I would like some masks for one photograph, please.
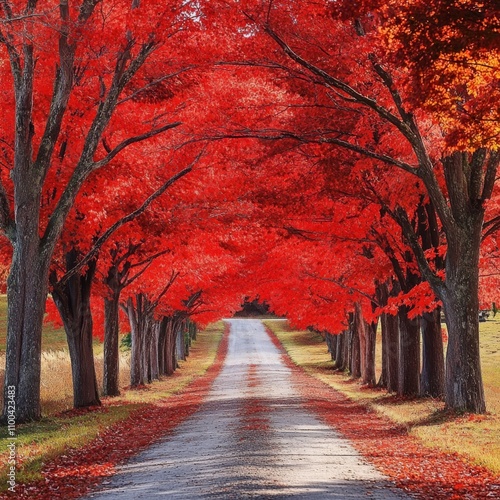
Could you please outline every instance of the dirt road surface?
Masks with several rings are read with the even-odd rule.
[[[396,500],[408,498],[358,455],[349,443],[302,406],[300,397],[292,386],[290,370],[282,362],[280,354],[269,338],[261,321],[249,319],[230,319],[229,351],[223,367],[200,411],[185,421],[170,435],[120,467],[115,476],[101,486],[101,490],[87,497],[96,500],[111,500],[162,499],[166,500],[231,499],[253,498],[317,500],[328,499],[350,500],[359,499]]]

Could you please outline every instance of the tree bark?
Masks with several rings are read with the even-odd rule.
[[[335,367],[339,370],[345,370],[345,363],[344,350],[345,336],[344,332],[341,332],[341,333],[337,335],[337,345],[335,361]]]
[[[421,394],[439,398],[443,397],[445,386],[445,374],[444,355],[441,324],[441,308],[438,308],[430,313],[424,313],[421,319],[422,337],[422,362],[421,385]]]
[[[104,354],[103,391],[103,395],[108,396],[117,396],[120,394],[119,387],[119,306],[120,294],[119,290],[113,290],[111,297],[105,297],[104,301],[105,317]]]
[[[358,301],[355,306],[355,328],[356,328],[359,345],[359,375],[363,380],[365,375],[366,369],[367,349],[366,326],[361,305]]]
[[[15,247],[8,282],[8,316],[5,377],[4,382],[4,407],[2,422],[6,422],[8,403],[7,391],[14,386],[16,393],[16,423],[22,423],[41,419],[40,392],[41,349],[42,326],[48,289],[48,265],[41,260],[35,249],[39,246],[38,232],[35,239],[24,239]]]
[[[478,296],[479,288],[479,246],[482,218],[481,214],[477,213],[465,217],[468,227],[456,232],[450,239],[446,261],[446,289],[442,295],[442,299],[448,331],[448,344],[446,358],[446,366],[445,401],[447,406],[456,410],[484,413],[486,409],[480,362],[479,339],[479,300]]]
[[[159,366],[158,346],[159,344],[159,336],[161,321],[154,321],[151,330],[151,335],[152,337],[150,347],[150,355],[149,359],[150,367],[151,380],[158,380],[160,375]]]
[[[196,341],[197,339],[197,327],[196,323],[191,321],[190,323],[191,329],[191,337],[193,341]]]
[[[343,341],[342,348],[343,346],[342,358],[343,362],[341,368],[342,371],[347,371],[349,370],[350,360],[350,329],[348,329],[344,331],[343,336]]]
[[[397,392],[399,383],[399,321],[398,316],[386,314],[387,353],[387,392]]]
[[[377,385],[382,388],[387,388],[389,375],[389,347],[388,343],[389,339],[388,335],[387,312],[380,315],[381,335],[382,354],[381,359],[381,375]],[[376,294],[379,307],[386,307],[389,294],[387,283],[380,283],[376,282]]]
[[[336,335],[333,335],[326,331],[325,336],[325,340],[327,344],[328,350],[331,356],[332,361],[335,361],[336,357],[337,347],[337,342]]]
[[[363,375],[363,383],[368,385],[372,387],[376,385],[375,361],[376,343],[376,339],[377,323],[365,323],[365,337],[366,341],[365,354],[365,371]]]
[[[133,303],[133,300],[130,296],[127,301],[127,305],[126,309],[131,331],[131,348],[130,371],[130,383],[131,387],[139,385],[141,378],[140,367],[140,363],[142,344],[139,338],[141,332],[139,328],[136,310]]]
[[[140,292],[136,297],[135,306],[131,297],[127,302],[127,311],[131,328],[132,351],[131,354],[131,387],[146,385],[152,381],[151,360],[151,346],[154,340],[152,332],[153,320],[151,304],[147,298]]]
[[[179,322],[177,331],[176,340],[176,351],[177,359],[180,360],[184,360],[186,359],[185,348],[185,343],[183,326],[183,322]]]
[[[350,374],[352,378],[361,378],[361,358],[360,345],[359,324],[359,319],[357,314],[355,314],[353,320],[350,325],[350,359],[349,368]]]
[[[159,373],[160,377],[166,374],[166,342],[167,328],[168,318],[163,316],[159,323],[158,340],[158,365]]]
[[[420,377],[420,322],[419,317],[411,319],[408,316],[408,308],[405,306],[400,306],[398,314],[399,320],[399,331],[400,335],[399,344],[399,376],[397,393],[401,396],[409,396],[411,397],[419,395],[420,391],[419,379]]]
[[[94,362],[93,347],[93,326],[90,301],[92,282],[96,269],[96,261],[92,260],[88,265],[84,274],[75,274],[62,286],[57,283],[55,273],[51,274],[52,290],[52,295],[63,322],[68,342],[72,371],[74,404],[75,408],[82,407],[100,405],[99,394]],[[66,255],[66,269],[71,270],[78,262],[79,252],[72,248]]]
[[[388,352],[389,348],[388,344],[387,327],[387,314],[383,313],[380,317],[381,333],[381,374],[377,384],[378,387],[387,389],[388,383],[388,372],[389,368],[388,363]]]
[[[169,376],[173,374],[177,367],[176,348],[176,336],[177,322],[173,317],[168,318],[166,332],[165,355],[165,374]]]

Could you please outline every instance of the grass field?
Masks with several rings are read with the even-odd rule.
[[[374,409],[399,424],[406,426],[410,434],[417,437],[428,447],[461,454],[466,460],[486,467],[495,473],[500,473],[500,320],[491,320],[481,324],[481,350],[483,377],[488,409],[488,415],[457,415],[444,411],[444,403],[430,398],[409,400],[398,398],[381,390],[362,387],[359,383],[351,380],[348,375],[335,371],[325,343],[320,335],[306,331],[291,330],[286,321],[264,321],[270,329],[275,332],[295,363],[303,368],[312,375],[320,379],[351,398]],[[380,370],[380,353],[378,357],[378,369]],[[377,345],[378,353],[381,346]]]

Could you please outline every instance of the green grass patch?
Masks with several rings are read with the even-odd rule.
[[[500,369],[500,320],[494,319],[480,324],[482,371],[488,410],[488,415],[457,415],[444,411],[444,403],[431,398],[409,399],[398,398],[379,389],[368,389],[349,378],[348,374],[336,372],[327,350],[326,344],[320,335],[306,331],[299,331],[291,329],[286,321],[268,321],[264,322],[278,337],[295,364],[302,367],[311,375],[321,380],[361,404],[366,405],[397,423],[406,426],[410,434],[418,438],[426,446],[446,452],[455,452],[461,454],[470,462],[486,467],[495,473],[500,473]],[[380,354],[377,359],[377,369],[380,374]],[[380,353],[380,344],[376,345]]]

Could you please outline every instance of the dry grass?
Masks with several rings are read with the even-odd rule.
[[[43,353],[42,386],[42,405],[44,417],[41,421],[18,426],[17,431],[18,472],[15,479],[20,483],[40,479],[42,464],[64,453],[69,449],[83,447],[109,426],[125,419],[136,409],[179,392],[197,377],[203,375],[214,361],[224,328],[222,323],[216,323],[198,334],[198,339],[193,345],[189,356],[186,361],[180,361],[180,368],[172,376],[153,383],[145,390],[129,390],[125,388],[129,383],[129,372],[128,353],[122,353],[120,364],[121,368],[120,378],[122,387],[122,394],[116,398],[104,398],[102,411],[97,411],[74,416],[70,413],[60,413],[72,406],[72,391],[71,376],[68,353],[63,350]],[[0,441],[0,463],[6,463],[8,441],[3,431]],[[6,491],[6,467],[1,467],[0,472],[0,491]],[[102,354],[96,356],[96,368],[99,382],[102,378]]]
[[[42,352],[41,383],[41,395],[42,413],[45,415],[51,415],[71,408],[73,403],[73,390],[70,359],[68,350],[62,349],[57,351],[51,350]],[[120,352],[120,385],[123,387],[128,385],[130,376],[129,360],[130,356],[129,352]],[[100,388],[102,386],[103,372],[103,354],[102,353],[95,356],[95,364],[98,383]],[[5,355],[0,355],[0,383],[2,387],[5,373]],[[0,403],[0,410],[3,405],[3,400]]]
[[[500,473],[500,370],[500,320],[493,320],[481,324],[481,353],[484,385],[489,413],[484,416],[458,415],[445,412],[443,402],[428,398],[412,400],[397,398],[381,390],[364,388],[357,382],[351,380],[346,374],[335,371],[325,344],[319,335],[309,332],[292,330],[285,321],[265,321],[266,325],[275,332],[294,362],[315,377],[325,382],[354,400],[369,406],[397,423],[407,426],[409,433],[417,437],[428,447],[461,454],[469,461],[486,467],[495,473]]]

